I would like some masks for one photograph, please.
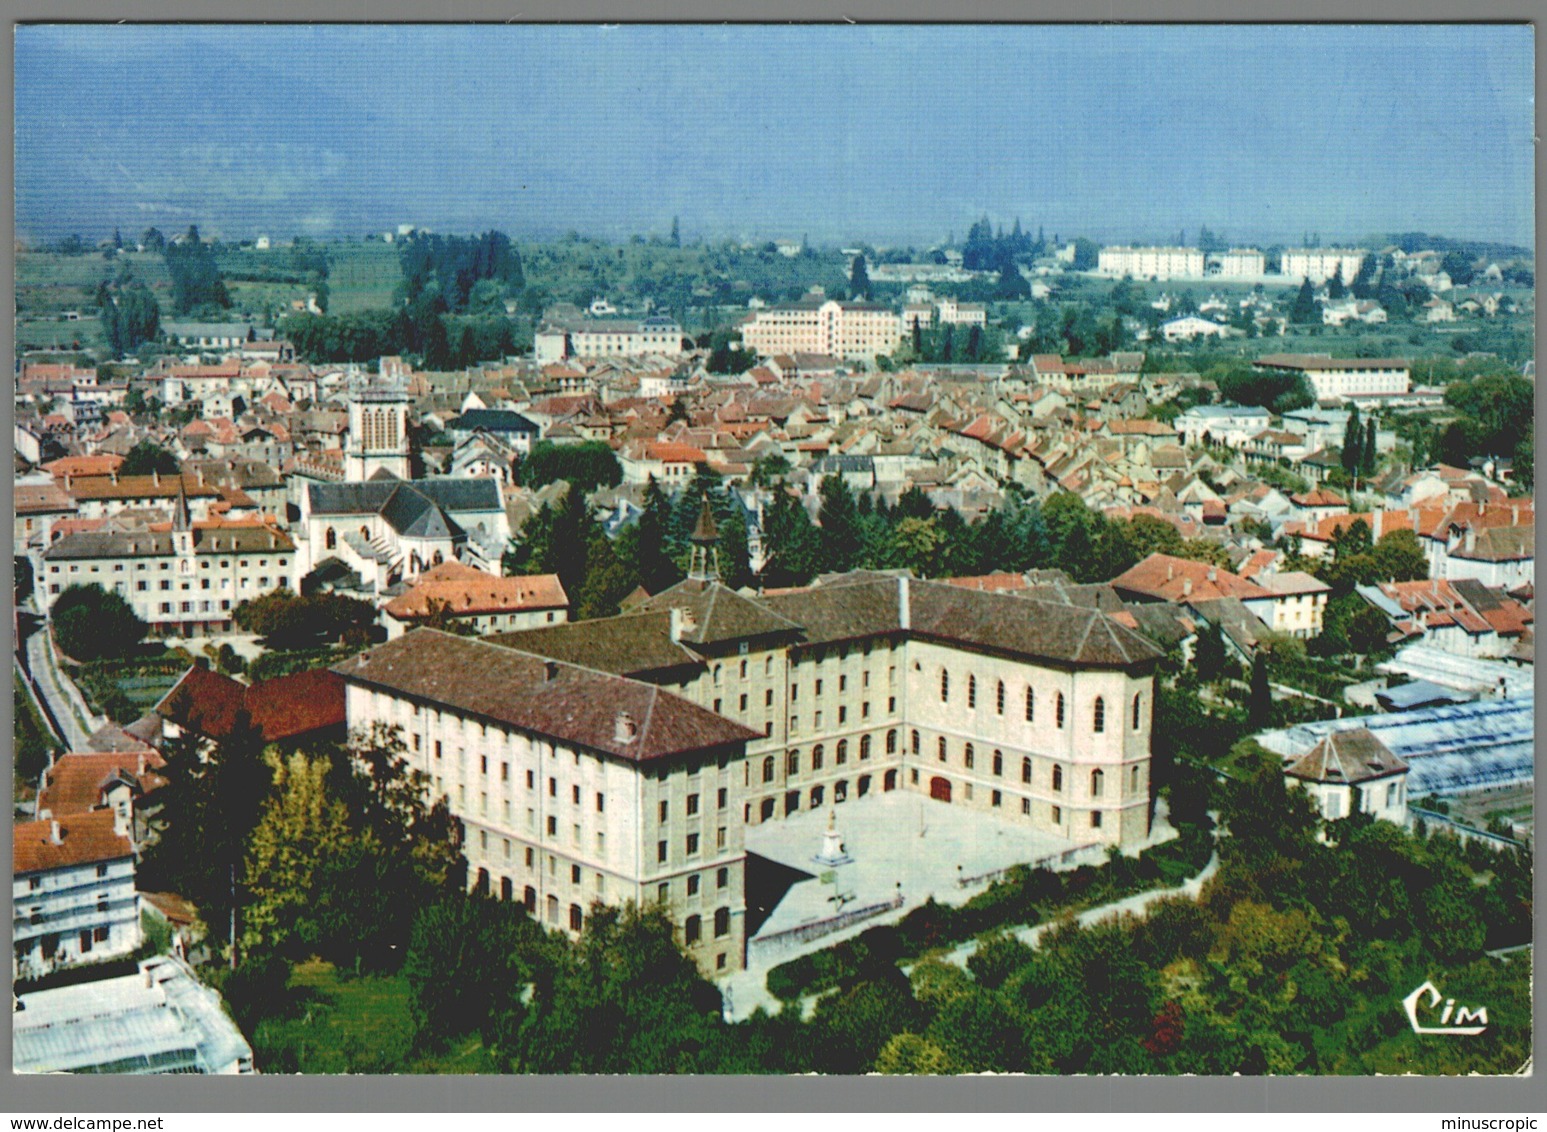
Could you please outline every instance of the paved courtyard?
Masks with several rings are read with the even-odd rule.
[[[1106,847],[1085,845],[1025,828],[1014,814],[1004,818],[938,802],[912,791],[896,791],[806,812],[747,830],[747,851],[810,875],[792,886],[748,944],[748,968],[723,981],[729,1013],[742,1019],[759,1006],[777,1008],[765,985],[768,970],[799,955],[824,948],[878,924],[892,923],[928,899],[956,906],[984,889],[997,874],[1017,864],[1042,864],[1056,869],[1103,861]],[[814,860],[822,851],[830,816],[852,862],[834,867]],[[820,935],[820,921],[899,900],[900,904]],[[1160,805],[1150,838],[1132,852],[1175,837]]]

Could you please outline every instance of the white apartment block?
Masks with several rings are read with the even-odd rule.
[[[1098,256],[1098,272],[1116,277],[1131,276],[1136,279],[1203,278],[1205,274],[1205,257],[1202,251],[1194,248],[1109,246],[1101,249]]]
[[[1324,282],[1340,271],[1344,283],[1351,283],[1358,272],[1368,251],[1361,249],[1329,249],[1289,249],[1282,252],[1280,260],[1280,274],[1294,280],[1308,279],[1314,285]]]
[[[343,664],[350,727],[382,723],[403,727],[414,763],[466,824],[472,875],[504,899],[520,899],[547,924],[578,931],[590,902],[658,901],[670,914],[688,951],[709,974],[745,964],[745,828],[895,790],[908,790],[1074,846],[1135,846],[1150,834],[1150,725],[1156,648],[1098,611],[886,575],[854,573],[787,594],[750,599],[694,578],[615,617],[501,635],[480,643],[422,629]]]
[[[1265,274],[1266,268],[1265,253],[1255,249],[1231,249],[1218,255],[1219,275],[1223,278],[1232,278],[1255,279]]]
[[[1334,359],[1327,355],[1302,355],[1280,354],[1263,356],[1253,363],[1254,367],[1268,371],[1303,375],[1309,382],[1318,401],[1338,401],[1351,397],[1395,396],[1407,394],[1411,385],[1409,363],[1406,359],[1388,358],[1366,358]]]
[[[869,361],[880,355],[891,355],[902,337],[902,320],[895,311],[875,303],[814,299],[806,299],[794,303],[771,306],[752,313],[740,326],[744,347],[763,357],[801,352],[823,354],[848,360]]]
[[[640,320],[602,319],[547,323],[536,332],[534,343],[537,360],[545,364],[572,358],[603,358],[682,354],[684,344],[683,333],[679,324],[667,317],[655,316]]]

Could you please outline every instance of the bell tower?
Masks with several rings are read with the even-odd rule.
[[[695,528],[689,537],[692,546],[688,579],[702,582],[717,581],[719,577],[719,564],[717,544],[719,535],[707,496],[701,500],[701,508]]]
[[[383,468],[397,479],[411,479],[408,426],[408,395],[406,382],[398,375],[371,378],[365,374],[350,378],[348,406],[348,433],[345,450],[345,477],[348,482],[362,482]]]

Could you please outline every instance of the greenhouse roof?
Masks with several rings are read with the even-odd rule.
[[[1534,695],[1440,706],[1387,714],[1318,721],[1257,735],[1257,742],[1287,760],[1301,757],[1330,732],[1366,727],[1390,750],[1409,765],[1408,791],[1410,796],[1457,793],[1476,788],[1531,782],[1534,776]]]

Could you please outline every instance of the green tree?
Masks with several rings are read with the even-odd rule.
[[[1428,577],[1429,569],[1427,556],[1413,530],[1399,529],[1384,533],[1371,552],[1373,560],[1374,574],[1370,581],[1394,581],[1398,582],[1421,580]]]
[[[177,475],[180,470],[179,462],[175,454],[150,440],[142,440],[133,447],[126,456],[119,470],[120,475],[150,475],[155,472],[164,475]]]
[[[1290,310],[1290,322],[1297,324],[1313,324],[1321,321],[1311,284],[1308,278],[1304,279]]]
[[[1216,622],[1210,624],[1198,633],[1193,660],[1194,667],[1200,678],[1207,681],[1218,680],[1223,673],[1226,658],[1224,641],[1220,625]]]
[[[1253,730],[1260,730],[1268,726],[1272,702],[1266,651],[1259,649],[1254,655],[1252,664],[1248,708],[1248,727]]]
[[[50,610],[50,619],[56,644],[69,656],[80,661],[121,658],[132,653],[144,637],[148,626],[138,618],[122,596],[93,583],[85,586],[70,585],[56,598]]]
[[[866,261],[864,253],[856,255],[851,266],[850,279],[850,297],[854,299],[869,298],[871,288]]]
[[[853,567],[861,548],[859,518],[855,499],[841,472],[832,472],[824,477],[820,489],[821,506],[818,519],[820,525],[824,568],[834,572],[845,572]]]

